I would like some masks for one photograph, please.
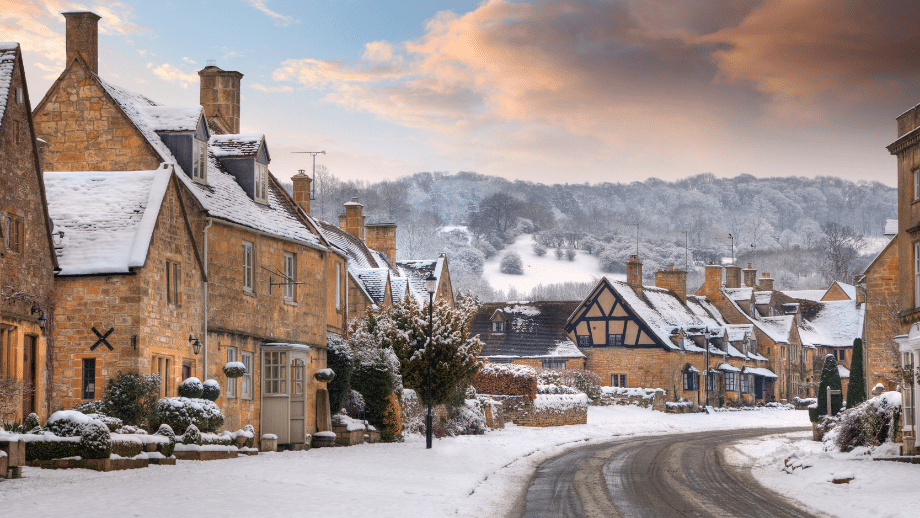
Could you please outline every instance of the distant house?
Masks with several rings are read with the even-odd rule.
[[[57,265],[42,176],[40,143],[35,135],[21,48],[17,43],[0,43],[0,383],[10,382],[10,387],[0,402],[0,418],[19,422],[32,411],[44,419],[50,414],[49,395],[48,348],[55,317],[53,299],[53,273]]]
[[[579,305],[577,301],[559,302],[519,302],[483,304],[471,321],[469,334],[478,335],[485,344],[480,354],[481,359],[494,363],[510,363],[528,365],[536,368],[557,369],[585,369],[585,356],[563,331],[566,321]]]

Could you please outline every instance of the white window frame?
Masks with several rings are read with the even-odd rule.
[[[17,104],[21,104],[20,105],[24,103],[24,91],[22,87],[17,87],[16,89],[15,96]]]
[[[610,333],[607,337],[607,346],[616,347],[623,346],[624,342],[624,334],[620,333]]]
[[[196,182],[203,183],[207,183],[207,162],[206,158],[207,154],[207,143],[199,140],[193,137],[192,166],[192,177]]]
[[[237,399],[237,378],[233,378],[227,377],[226,394],[227,399]],[[238,361],[238,351],[236,347],[226,346],[227,352],[226,358],[227,363]]]
[[[542,369],[566,370],[566,360],[542,360],[541,363]]]
[[[251,242],[243,240],[242,242],[243,264],[243,289],[247,292],[254,292],[254,257],[253,252],[254,244]]]
[[[336,309],[337,311],[341,310],[341,263],[336,262],[336,292],[335,296],[336,304]]]
[[[287,394],[287,384],[288,380],[287,375],[287,351],[263,351],[263,369],[262,384],[263,394],[268,395],[274,395]]]
[[[296,297],[296,285],[295,285],[297,272],[296,263],[296,254],[291,252],[284,252],[284,271],[285,275],[284,294],[284,300],[288,302],[294,302]]]
[[[735,372],[724,372],[725,386],[725,392],[738,392],[738,388],[736,382],[737,381]]]
[[[253,400],[253,360],[254,356],[252,353],[242,352],[240,356],[240,360],[244,365],[246,371],[241,378],[241,398],[247,400]]]
[[[913,191],[913,201],[917,201],[920,200],[920,169],[912,169]]]
[[[577,347],[582,348],[592,347],[591,337],[588,335],[577,335],[576,337],[577,343]]]
[[[256,201],[267,203],[267,183],[268,169],[267,165],[256,162],[254,169],[254,197]]]
[[[494,320],[496,321],[492,321],[492,334],[504,334],[504,321],[498,320]]]

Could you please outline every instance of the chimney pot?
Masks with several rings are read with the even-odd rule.
[[[98,21],[101,17],[93,12],[85,11],[69,12],[62,13],[66,20],[66,67],[79,55],[84,60],[92,72],[98,74]]]
[[[292,176],[293,190],[293,197],[295,202],[308,216],[311,215],[311,208],[310,204],[311,198],[311,188],[312,180],[309,176],[305,175],[303,170],[300,170],[299,174]]]
[[[642,283],[642,264],[638,259],[637,255],[634,254],[629,257],[627,264],[627,285],[631,287],[636,293],[641,293],[643,288]]]

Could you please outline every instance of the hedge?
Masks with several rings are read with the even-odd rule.
[[[519,395],[528,396],[531,400],[535,398],[537,393],[537,371],[531,367],[522,365],[486,363],[479,371],[473,380],[472,385],[479,394],[504,395]]]

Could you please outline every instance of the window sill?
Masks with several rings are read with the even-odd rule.
[[[284,304],[288,306],[298,306],[298,304],[296,301],[290,300],[284,300]]]
[[[253,291],[244,289],[242,293],[243,293],[243,295],[255,298],[257,298],[257,294]]]

